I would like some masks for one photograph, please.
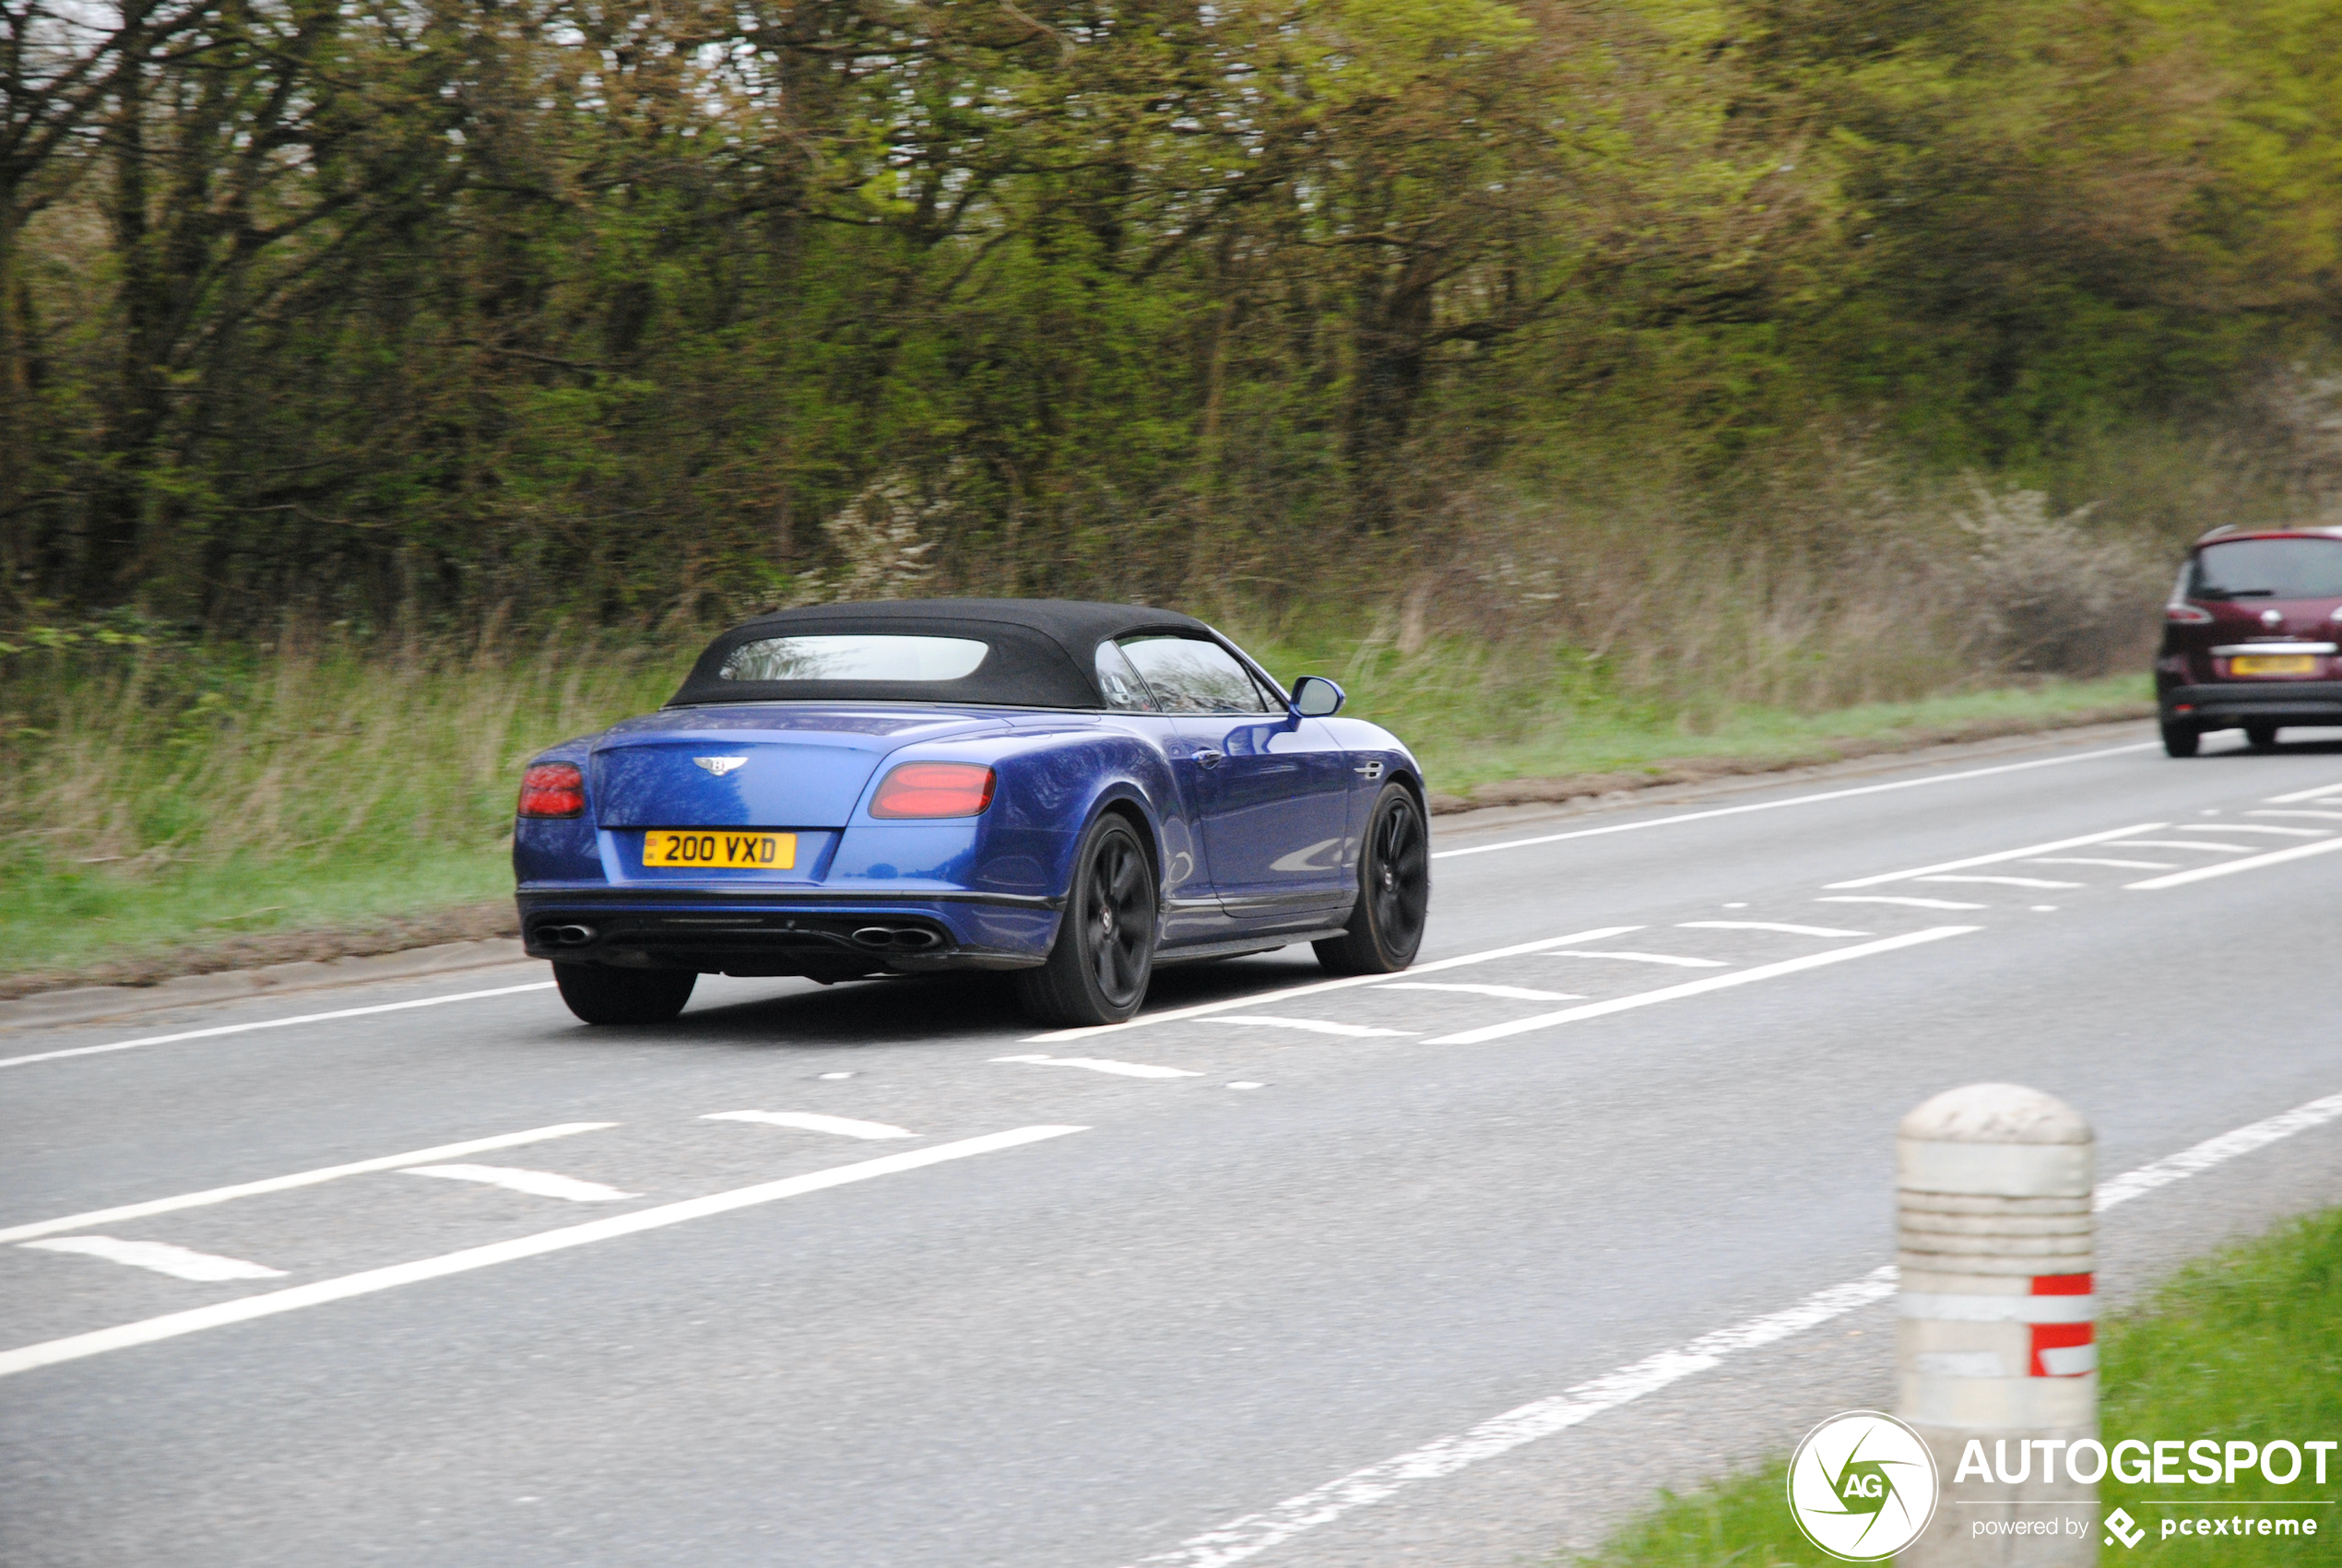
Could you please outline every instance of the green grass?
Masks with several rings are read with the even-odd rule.
[[[698,638],[537,637],[521,648],[322,638],[273,649],[186,644],[114,634],[21,649],[0,659],[0,974],[64,973],[227,939],[349,925],[508,896],[510,809],[521,761],[543,746],[658,705],[687,666]],[[1382,722],[1418,748],[1435,788],[1456,793],[1500,779],[1637,770],[1689,757],[1805,758],[1843,741],[1874,741],[1985,720],[2038,721],[2141,699],[2142,679],[2045,684],[1831,708],[1734,699],[1733,694],[1780,690],[1778,673],[1764,682],[1640,680],[1554,644],[1527,649],[1439,639],[1402,656],[1381,639],[1264,637],[1255,644],[1277,674],[1331,673],[1352,691],[1350,713]]]
[[[2238,1438],[2254,1442],[2342,1436],[2342,1209],[2336,1208],[2219,1252],[2188,1267],[2137,1311],[2101,1325],[2103,1440]],[[1684,1495],[1670,1494],[1591,1557],[1553,1560],[1609,1568],[1822,1568],[1832,1562],[1800,1536],[1783,1503],[1785,1467],[1779,1461]],[[2322,1509],[2315,1539],[2160,1537],[2154,1491],[2110,1480],[2100,1489],[2106,1506],[2123,1506],[2149,1527],[2149,1538],[2135,1550],[2104,1549],[2102,1562],[2129,1568],[2216,1561],[2224,1565],[2342,1563],[2342,1509]],[[2309,1484],[2311,1468],[2286,1491],[2297,1497],[2342,1497],[2342,1465],[2323,1490]],[[2212,1502],[2226,1489],[2190,1488],[2179,1495]]]

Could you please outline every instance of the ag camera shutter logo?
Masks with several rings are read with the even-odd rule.
[[[1792,1515],[1806,1538],[1822,1551],[1843,1561],[1862,1562],[1887,1559],[1917,1539],[1933,1517],[1939,1497],[1939,1478],[1933,1456],[1917,1432],[1901,1421],[1880,1412],[1860,1410],[1842,1413],[1819,1424],[1802,1440],[1788,1468],[1787,1498]]]

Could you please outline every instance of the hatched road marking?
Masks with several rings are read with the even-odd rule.
[[[1178,1068],[1089,1057],[1059,1057],[1035,1054],[992,1058],[995,1063],[1010,1063],[1080,1068],[1106,1074],[1144,1079],[1172,1079],[1202,1077],[1201,1073]]]
[[[892,1125],[819,1114],[745,1110],[705,1114],[702,1119],[761,1124],[864,1139],[914,1138],[922,1135]]]
[[[247,1261],[203,1253],[160,1242],[127,1240],[101,1235],[85,1235],[20,1243],[25,1248],[91,1256],[168,1275],[183,1280],[208,1282],[284,1277],[285,1271]]]
[[[1378,990],[1402,990],[1469,994],[1520,1000],[1571,1000],[1583,999],[1579,994],[1561,993],[1520,986],[1469,983],[1439,983],[1391,982],[1374,987]]]
[[[2030,857],[2115,840],[2128,833],[2151,831],[2167,826],[2160,822],[2145,822],[2107,831],[1908,869],[1830,883],[1826,890],[1837,891],[1870,887]]]
[[[1597,950],[1564,949],[1543,955],[1551,958],[1604,959],[1659,965],[1692,968],[1718,968],[1728,967],[1721,961],[1628,950]]]
[[[2201,867],[2125,885],[2128,890],[2155,890],[2281,864],[2342,849],[2342,837],[2297,845],[2244,859]]]
[[[1278,1028],[1333,1036],[1357,1038],[1380,1037],[1413,1037],[1417,1032],[1394,1030],[1378,1027],[1272,1015],[1222,1015],[1203,1020],[1209,1023]]]
[[[1937,910],[1969,911],[1989,908],[1986,904],[1920,897],[1887,895],[1841,895],[1816,898],[1815,902],[1838,904],[1895,905]]]
[[[1821,937],[1852,938],[1869,936],[1868,932],[1793,924],[1756,921],[1697,921],[1678,924],[1680,929],[1758,930]]]
[[[463,1163],[408,1167],[402,1173],[491,1185],[527,1195],[579,1202],[601,1202],[629,1199],[642,1195],[625,1192],[605,1185],[554,1173],[525,1169]]]

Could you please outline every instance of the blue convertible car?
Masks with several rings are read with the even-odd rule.
[[[1189,616],[1143,607],[1035,600],[949,600],[810,607],[764,617],[718,636],[664,709],[545,751],[526,767],[514,842],[520,918],[528,952],[551,961],[564,1002],[588,1023],[658,1023],[677,1015],[702,973],[842,978],[969,969],[1011,971],[1027,1008],[1054,1023],[1118,1022],[1141,1007],[1154,966],[1312,943],[1324,967],[1340,973],[1394,972],[1412,963],[1424,930],[1430,882],[1422,772],[1407,748],[1376,725],[1336,717],[1344,697],[1331,680],[1305,676],[1287,693],[1230,642]]]

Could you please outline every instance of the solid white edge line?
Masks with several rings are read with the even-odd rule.
[[[0,1067],[114,1052],[145,1046],[208,1038],[474,1000],[553,988],[556,983],[546,981],[496,988],[190,1031],[101,1044],[70,1048],[0,1059]]]
[[[2156,749],[2153,742],[2084,753],[1887,783],[1681,814],[1672,816],[1435,852],[1429,858],[1436,860],[1733,816],[1966,780],[2054,765],[2100,759]]]
[[[1140,1559],[1131,1568],[1226,1568],[1393,1494],[1411,1482],[1441,1478],[1578,1424],[1696,1373],[1711,1369],[1732,1354],[1773,1343],[1896,1294],[1898,1274],[1887,1265],[1850,1281],[1815,1292],[1791,1307],[1697,1338],[1404,1453],[1195,1537],[1170,1550]],[[2100,1185],[2095,1206],[2101,1210],[2311,1128],[2342,1118],[2342,1094],[2335,1094],[2210,1139]]]
[[[1035,1126],[1005,1131],[698,1197],[435,1256],[254,1295],[0,1352],[0,1376],[500,1265],[974,1155],[988,1153],[1088,1129],[1073,1126]]]
[[[1056,1043],[1118,1032],[1153,1024],[1176,1021],[1311,995],[1379,984],[1392,978],[1388,973],[1338,978],[1215,1002],[1141,1015],[1120,1023],[1073,1028],[1023,1038],[1021,1043]],[[1642,929],[1641,925],[1619,925],[1591,929],[1411,966],[1402,973],[1417,976],[1543,950],[1570,943],[1600,940]]]
[[[1659,989],[1438,1037],[1425,1043],[1433,1045],[1472,1044],[1771,978],[1982,930],[1973,925],[1933,927],[1855,946],[1809,955]]]
[[[1832,891],[1864,888],[1984,865],[1996,864],[2060,850],[2099,843],[2128,833],[2151,831],[2169,825],[2163,822],[2144,822],[2113,830],[1905,870],[1827,884],[1825,890]]]
[[[0,1244],[62,1232],[215,1204],[246,1197],[290,1189],[357,1174],[396,1170],[415,1164],[453,1160],[464,1156],[613,1127],[615,1123],[597,1122],[559,1125],[447,1145],[77,1214],[0,1230]]]
[[[2342,849],[2342,837],[2292,847],[2243,859],[2208,865],[2125,885],[2126,890],[2151,890],[2180,886],[2209,878],[2280,864]]]

